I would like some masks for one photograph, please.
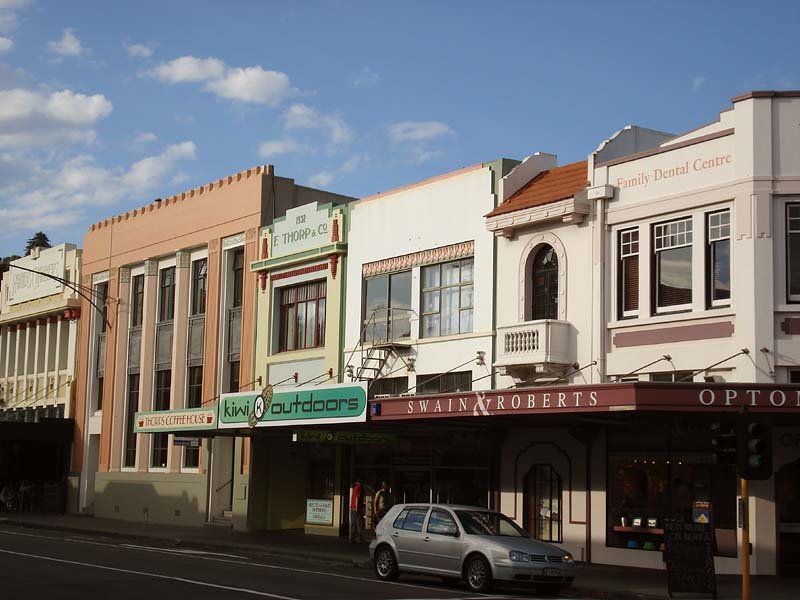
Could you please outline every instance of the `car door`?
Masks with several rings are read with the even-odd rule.
[[[456,574],[460,573],[460,565],[462,553],[463,537],[453,516],[449,511],[439,508],[433,508],[430,513],[423,538],[423,544],[425,552],[425,564],[438,571]]]
[[[427,568],[424,563],[423,534],[423,527],[429,507],[411,507],[404,509],[394,522],[391,534],[394,540],[398,556],[398,564],[400,568]]]

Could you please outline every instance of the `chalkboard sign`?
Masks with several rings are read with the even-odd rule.
[[[691,592],[710,593],[716,600],[717,594],[715,569],[714,565],[713,528],[710,524],[686,522],[676,519],[667,519],[664,524],[664,539],[665,547],[664,558],[666,566],[668,594],[670,598],[674,592]]]

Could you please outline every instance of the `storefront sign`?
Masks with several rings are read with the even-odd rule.
[[[684,522],[676,519],[668,519],[665,524],[664,539],[665,546],[664,559],[666,564],[668,595],[679,592],[711,593],[716,599],[716,580],[713,547],[713,528],[708,524]]]
[[[8,275],[8,304],[12,305],[27,301],[61,293],[64,288],[63,284],[46,275],[63,278],[65,273],[65,251],[64,246],[40,251],[39,257],[27,256],[13,261]],[[27,270],[18,269],[14,266],[19,266]]]
[[[307,499],[306,512],[306,524],[333,525],[333,500],[311,499]]]
[[[313,430],[299,430],[292,435],[295,442],[314,443],[355,444],[391,444],[397,442],[398,435],[391,434],[368,432],[356,432]]]
[[[275,221],[271,232],[270,253],[270,258],[274,258],[294,254],[332,243],[329,223],[330,221],[330,211],[327,207],[320,210],[317,203],[312,203],[288,210],[284,219]]]
[[[223,394],[219,404],[219,429],[248,427],[248,420],[256,427],[326,424],[357,422],[366,421],[367,391],[366,383],[354,383],[324,386],[311,386],[300,388],[290,388],[284,391],[275,388],[270,399],[266,399],[260,391]]]
[[[173,445],[181,447],[198,448],[200,445],[200,438],[193,437],[177,436],[177,435],[173,437]]]
[[[751,412],[787,412],[800,413],[800,386],[770,386],[754,384],[706,384],[628,383],[591,386],[570,386],[478,391],[451,395],[437,395],[379,399],[371,401],[371,418],[375,420],[508,415],[545,413],[568,413],[610,411],[658,411],[737,412],[745,405]]]
[[[134,433],[160,433],[178,431],[204,430],[215,429],[217,425],[216,408],[183,409],[162,411],[136,412],[134,426]]]

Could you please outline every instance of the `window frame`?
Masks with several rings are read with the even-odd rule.
[[[732,216],[730,207],[705,213],[705,280],[707,307],[712,308],[727,307],[732,304],[732,280],[733,276],[732,261],[732,237],[731,233],[732,225]],[[714,283],[715,244],[725,241],[728,243],[728,273],[729,283],[728,298],[714,299],[715,288]],[[712,224],[713,217],[727,215],[727,223]],[[712,238],[712,229],[719,229],[718,234]]]
[[[173,321],[175,316],[176,266],[168,266],[163,268],[159,269],[158,306],[158,323],[165,323]],[[165,285],[166,274],[171,271],[171,283]],[[165,310],[168,305],[169,310]]]
[[[412,339],[411,316],[413,312],[413,269],[405,269],[362,278],[362,308],[361,313],[362,317],[361,324],[363,339],[364,343],[373,344],[388,343]],[[386,312],[386,317],[372,321],[373,332],[372,339],[368,338],[367,326],[370,316],[366,314],[367,308],[367,289],[369,281],[376,281],[382,278],[386,278],[386,308],[378,309]],[[392,279],[401,276],[409,276],[409,283],[408,310],[404,307],[396,308],[392,306]],[[407,322],[408,336],[394,337],[395,323],[401,323]],[[385,338],[378,339],[374,333],[377,324],[386,324],[386,333]],[[393,311],[403,312],[401,316],[394,316]]]
[[[327,313],[327,278],[323,278],[282,287],[277,290],[278,316],[278,352],[288,352],[324,348],[326,341]],[[306,344],[308,337],[308,309],[314,306],[313,334],[310,346]],[[304,299],[291,302],[285,302],[285,297],[293,292],[299,294],[299,290],[305,290]],[[302,345],[300,345],[299,310],[300,305],[304,305],[303,316],[303,334]],[[288,347],[290,328],[293,332],[293,347]],[[312,290],[316,294],[312,297],[308,295]]]
[[[653,314],[663,314],[692,311],[695,292],[693,283],[694,269],[693,261],[694,247],[693,214],[654,223],[651,226],[651,247],[650,251],[652,263],[651,274],[651,292],[653,303]],[[688,303],[660,306],[660,298],[659,291],[661,270],[660,259],[660,253],[681,248],[689,248],[690,256],[689,266],[690,270],[691,298]],[[662,235],[658,235],[659,228],[666,228],[681,223],[689,224],[683,231],[667,232]],[[668,246],[659,245],[659,240],[670,240],[671,237],[676,237],[676,243]],[[683,237],[683,242],[677,241],[679,237]]]
[[[467,334],[474,332],[474,257],[470,256],[459,259],[422,266],[420,270],[420,305],[419,338],[429,339],[439,337]],[[458,317],[458,332],[442,333],[443,313],[442,293],[446,290],[455,289],[457,289],[458,303],[456,310]],[[442,275],[444,266],[458,264],[459,275],[457,283],[445,284]],[[426,335],[425,330],[426,317],[438,316],[437,333]],[[437,310],[425,311],[425,300],[426,294],[437,294]],[[438,270],[437,285],[425,287],[425,273],[434,269]],[[462,305],[463,289],[472,288],[472,299],[469,305]],[[470,280],[463,280],[464,264],[470,264],[472,274]],[[468,330],[462,329],[462,314],[470,313]]]
[[[531,321],[554,320],[558,320],[561,313],[561,300],[559,297],[561,290],[562,283],[560,280],[560,267],[558,253],[556,249],[552,244],[546,243],[536,246],[533,250],[532,257],[529,269],[530,285],[530,299],[526,299],[529,305]],[[543,310],[543,314],[537,314],[538,303],[536,302],[537,292],[537,261],[541,254],[548,251],[552,252],[555,265],[555,269],[548,269],[546,273],[552,277],[555,288],[555,303],[552,303],[553,294],[550,285],[546,284],[542,286],[544,292],[548,292],[544,296],[547,303]]]
[[[207,256],[191,261],[191,292],[189,316],[194,317],[202,316],[206,314],[207,306],[207,287],[208,281],[207,277],[208,261]]]
[[[171,401],[172,373],[171,368],[155,371],[154,383],[153,406],[153,411],[163,411],[170,410],[171,406]],[[162,469],[167,467],[169,462],[169,433],[153,433],[151,438],[150,469]],[[161,451],[165,452],[165,459],[162,464],[156,464],[156,452]],[[163,394],[166,389],[167,408],[158,408],[164,398],[158,394]],[[163,445],[156,445],[156,440],[163,440],[167,439]],[[166,387],[162,378],[168,378],[169,383]]]
[[[800,202],[785,202],[784,216],[785,224],[784,228],[785,244],[785,274],[786,296],[787,304],[793,304],[800,303],[800,294],[792,294],[792,281],[791,246],[790,239],[792,234],[800,236],[800,224],[796,230],[792,231],[791,227],[792,221],[800,222],[800,214],[796,217],[790,217],[790,211],[794,208],[800,211]]]
[[[639,226],[617,230],[617,276],[618,314],[620,319],[634,318],[639,316],[640,267],[641,269],[640,254],[640,233]],[[636,257],[636,266],[637,276],[635,297],[636,299],[636,308],[626,310],[625,306],[627,281],[625,278],[626,271],[625,267],[626,259],[630,259]],[[626,235],[632,236],[635,234],[635,240],[631,239],[625,240]],[[635,250],[632,248],[635,244]]]

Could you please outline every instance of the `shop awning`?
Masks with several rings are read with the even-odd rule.
[[[690,412],[695,413],[740,412],[743,406],[750,412],[800,415],[800,386],[735,383],[675,383],[634,382],[591,385],[520,388],[381,398],[370,400],[370,421],[479,417],[546,414],[597,413],[638,411],[645,412]]]
[[[72,442],[74,438],[74,420],[61,418],[41,419],[36,422],[0,421],[0,441],[35,441],[58,442]]]

